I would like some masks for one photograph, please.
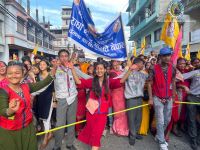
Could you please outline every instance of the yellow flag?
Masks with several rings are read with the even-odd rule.
[[[41,52],[41,56],[44,56],[44,54],[45,53]]]
[[[13,60],[18,60],[18,58],[16,54],[14,52],[13,54]]]
[[[181,45],[178,56],[179,58],[183,58],[182,47]]]
[[[188,62],[189,61],[191,60],[190,53],[190,47],[189,42],[186,49],[186,53],[185,58]]]
[[[146,47],[146,43],[145,36],[141,44],[141,49],[140,54],[144,55],[144,52]]]
[[[135,43],[134,43],[133,56],[136,57],[137,57],[137,53],[136,48],[137,50]]]
[[[165,18],[164,24],[162,30],[160,39],[164,41],[166,44],[167,45],[174,49],[176,43],[177,37],[178,39],[179,30],[179,26],[176,18],[172,18],[172,16],[168,13]]]
[[[198,50],[198,52],[196,56],[199,60],[200,58],[200,50]]]
[[[32,53],[32,54],[37,55],[38,47],[38,43],[34,48],[33,52]]]
[[[136,57],[137,57],[137,54],[136,47],[134,47],[133,52],[133,56]]]

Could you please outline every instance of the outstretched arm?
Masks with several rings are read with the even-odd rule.
[[[132,65],[122,78],[120,81],[120,83],[125,83],[125,82],[128,78],[131,73],[131,72],[135,70],[136,72],[138,70],[138,66],[134,64],[135,65]]]

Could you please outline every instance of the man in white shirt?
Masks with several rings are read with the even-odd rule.
[[[57,108],[56,121],[57,119],[56,127],[62,126],[68,124],[70,124],[76,122],[77,98],[76,100],[77,95],[77,91],[75,82],[70,69],[66,66],[69,60],[69,52],[63,49],[59,51],[58,56],[61,64],[57,69],[54,82],[55,90],[55,95],[57,99]],[[72,126],[67,128],[67,138],[66,145],[67,149],[72,150],[76,150],[76,149],[73,144],[75,139],[75,128],[76,127]],[[62,141],[64,136],[65,130],[66,129],[61,129],[55,132],[55,143],[54,150],[61,150]]]

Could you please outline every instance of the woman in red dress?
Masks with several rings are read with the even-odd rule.
[[[128,77],[130,73],[131,73],[133,69],[137,69],[137,66],[133,66],[124,76],[122,79],[108,79],[106,73],[106,66],[104,61],[100,61],[95,64],[96,75],[92,78],[94,79],[86,79],[88,80],[83,79],[79,79],[74,69],[72,64],[68,64],[69,68],[71,68],[74,79],[79,88],[86,88],[90,89],[90,93],[89,98],[93,100],[98,102],[98,107],[93,114],[87,111],[86,114],[86,121],[87,119],[86,125],[80,134],[79,133],[78,139],[82,142],[91,146],[92,146],[92,150],[99,150],[101,137],[106,125],[107,119],[108,110],[111,102],[110,89],[113,89],[121,87],[122,85]]]

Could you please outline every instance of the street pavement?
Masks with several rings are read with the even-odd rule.
[[[121,137],[113,135],[110,135],[108,132],[106,136],[102,138],[102,145],[100,150],[159,150],[158,144],[154,141],[154,137],[150,134],[148,136],[144,136],[143,140],[137,140],[135,145],[134,146],[130,146],[128,142],[128,138],[126,137]],[[171,150],[192,150],[189,145],[188,138],[185,136],[178,138],[171,134],[170,137],[169,145],[168,149]],[[75,145],[78,150],[89,150],[91,149],[87,146],[76,140]],[[45,150],[52,150],[53,148],[54,143],[54,139],[52,139]],[[63,141],[62,150],[66,150],[64,142],[67,137],[67,135]],[[199,149],[200,150],[200,146]]]

